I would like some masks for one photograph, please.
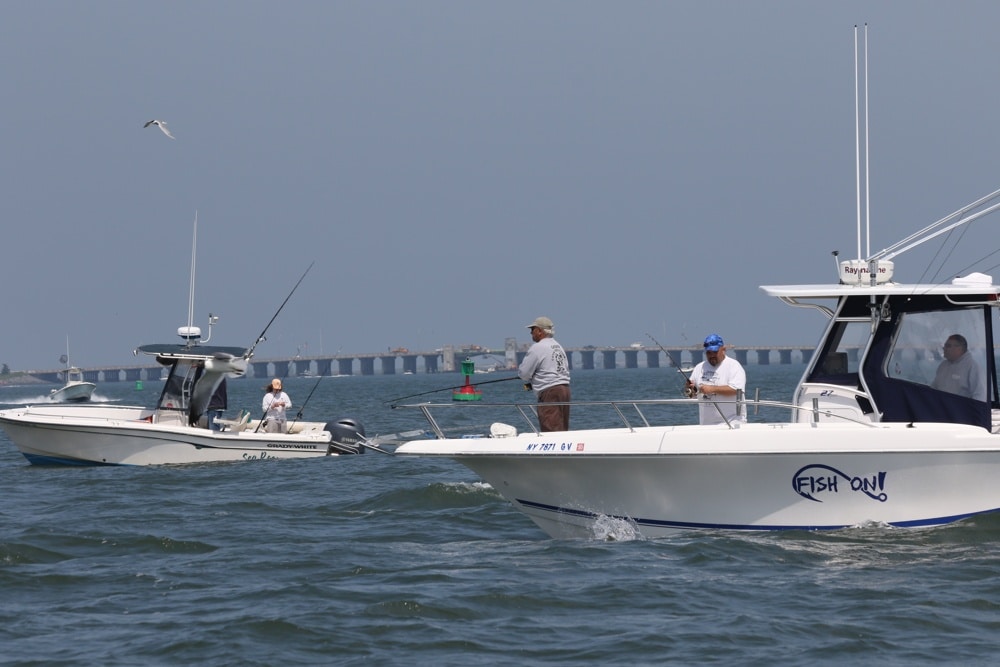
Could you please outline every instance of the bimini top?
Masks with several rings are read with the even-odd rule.
[[[225,346],[211,346],[176,344],[151,344],[138,347],[135,351],[169,360],[190,359],[196,360],[213,359],[230,359],[238,357],[244,357],[247,351],[245,347]]]
[[[875,285],[837,284],[764,285],[759,288],[767,295],[785,299],[794,298],[837,298],[853,296],[885,296],[930,295],[980,296],[989,301],[997,301],[1000,294],[1000,286],[994,285],[992,277],[981,273],[972,273],[967,276],[957,277],[949,283],[937,284],[909,284],[889,282]]]

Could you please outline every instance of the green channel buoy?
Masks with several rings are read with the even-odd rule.
[[[453,393],[453,400],[460,401],[474,401],[482,399],[482,392],[475,388],[471,383],[471,377],[474,373],[475,364],[468,357],[462,364],[462,372],[465,376],[465,382],[463,386]]]

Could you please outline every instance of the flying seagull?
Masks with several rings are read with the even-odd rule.
[[[145,123],[143,127],[145,128],[151,125],[157,126],[165,135],[171,139],[175,139],[175,138],[168,129],[166,123],[162,121],[154,119]]]

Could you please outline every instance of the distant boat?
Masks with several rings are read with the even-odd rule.
[[[54,402],[81,402],[90,401],[97,384],[84,380],[82,371],[78,368],[74,367],[69,367],[66,371],[66,384],[61,388],[52,390],[50,394],[50,400]]]
[[[67,351],[60,360],[67,365],[65,373],[65,386],[50,391],[50,402],[82,402],[89,401],[96,388],[96,384],[85,380],[81,369],[69,365],[69,341],[67,335]]]

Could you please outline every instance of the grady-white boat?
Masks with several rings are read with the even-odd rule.
[[[209,401],[225,378],[244,376],[257,344],[264,340],[267,326],[251,348],[210,346],[211,328],[218,318],[209,313],[208,337],[201,339],[201,328],[192,325],[197,216],[193,244],[188,324],[176,330],[183,343],[139,346],[134,353],[151,355],[169,371],[156,407],[105,405],[36,405],[0,411],[0,425],[23,455],[33,464],[108,465],[122,464],[149,465],[302,458],[363,453],[364,427],[351,417],[327,422],[289,421],[286,432],[268,433],[261,419],[252,419],[247,409],[236,420],[214,420],[223,430],[210,429],[207,416]],[[270,322],[268,328],[305,277],[305,272]]]
[[[50,401],[55,402],[82,402],[89,401],[96,388],[96,384],[85,380],[83,374],[82,370],[76,367],[68,367],[65,372],[66,384],[63,386],[50,392]]]
[[[658,426],[652,416],[709,399],[605,402],[602,407],[619,420],[617,427],[539,433],[534,425],[534,405],[517,405],[529,429],[519,434],[513,424],[495,423],[486,437],[445,438],[448,411],[498,409],[481,404],[414,404],[426,416],[437,439],[406,441],[395,449],[396,455],[446,457],[469,467],[552,537],[590,537],[620,522],[620,529],[657,537],[679,529],[727,529],[732,530],[835,529],[872,523],[901,527],[932,526],[1000,510],[1000,411],[996,357],[996,312],[1000,304],[1000,288],[989,275],[974,273],[943,284],[901,284],[893,281],[894,256],[1000,208],[1000,189],[885,250],[862,257],[859,213],[859,259],[838,262],[838,281],[834,284],[762,286],[764,292],[792,306],[814,308],[829,320],[789,403],[739,397],[735,400],[744,417],[716,425],[679,424],[665,417]],[[966,376],[942,358],[942,346],[957,333],[965,338],[969,364],[976,364],[981,380],[965,382]],[[575,421],[596,403],[572,403]],[[780,409],[780,419],[760,418]]]
[[[199,328],[183,327],[178,331],[186,340],[181,344],[157,344],[138,347],[136,352],[152,356],[170,370],[156,407],[105,405],[35,405],[0,411],[0,425],[24,456],[33,464],[116,464],[149,465],[301,458],[360,453],[365,450],[357,444],[364,437],[363,425],[350,418],[327,422],[290,421],[288,433],[267,433],[260,419],[251,419],[249,411],[243,411],[237,420],[217,420],[222,428],[221,432],[209,429],[206,415],[208,402],[224,378],[244,376],[248,364],[247,348],[201,345]]]

